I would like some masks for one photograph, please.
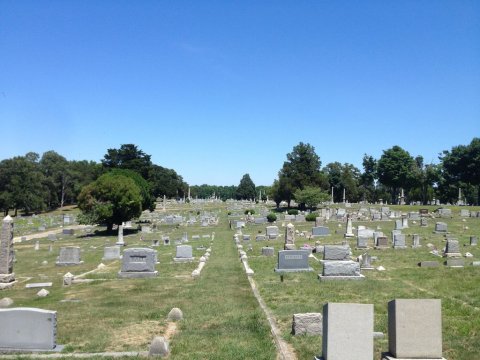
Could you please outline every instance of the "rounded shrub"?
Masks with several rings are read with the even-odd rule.
[[[289,215],[298,215],[299,212],[298,209],[289,209],[288,212]]]
[[[267,221],[271,223],[275,222],[277,219],[277,218],[276,214],[272,213],[269,213],[267,216]]]
[[[318,216],[318,214],[316,213],[310,213],[305,216],[306,221],[315,221]]]
[[[246,216],[249,212],[251,215],[255,214],[255,210],[253,209],[246,209],[244,212],[244,213]]]

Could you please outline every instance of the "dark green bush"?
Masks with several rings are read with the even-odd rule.
[[[318,216],[318,214],[316,213],[310,213],[305,216],[306,221],[315,221]]]
[[[244,212],[244,213],[246,216],[249,212],[251,215],[255,214],[255,210],[253,209],[246,209]]]
[[[272,213],[269,213],[267,216],[267,218],[268,222],[272,223],[277,220],[277,218],[276,214]]]
[[[298,209],[289,209],[288,212],[289,215],[298,215],[299,212]]]

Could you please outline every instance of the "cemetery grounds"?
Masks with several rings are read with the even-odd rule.
[[[157,210],[159,217],[174,213],[188,217],[206,213],[215,214],[219,219],[218,225],[202,226],[199,221],[191,225],[157,223],[151,234],[125,228],[124,239],[129,247],[150,247],[153,240],[160,240],[160,246],[154,248],[158,253],[158,277],[145,279],[119,279],[117,275],[122,260],[102,261],[104,247],[116,245],[116,235],[107,235],[102,227],[74,231],[74,235],[57,234],[57,240],[53,241],[45,237],[15,243],[16,259],[14,270],[18,283],[11,289],[0,291],[0,298],[7,297],[14,299],[14,307],[32,307],[57,311],[57,343],[65,346],[63,353],[87,353],[147,351],[153,336],[166,336],[170,342],[170,359],[278,359],[277,353],[268,322],[253,293],[233,240],[234,230],[229,228],[228,220],[244,218],[244,208],[254,208],[258,217],[265,205],[243,204],[243,209],[231,210],[232,203],[201,203],[168,206],[165,212]],[[375,360],[388,350],[387,321],[387,302],[396,298],[436,298],[442,300],[443,357],[450,360],[480,359],[480,267],[471,266],[472,261],[480,261],[480,246],[469,246],[469,235],[480,237],[480,218],[460,218],[460,207],[451,206],[453,218],[428,218],[427,228],[409,221],[409,227],[401,232],[406,235],[408,248],[404,249],[368,250],[369,255],[378,257],[373,263],[374,267],[384,266],[385,271],[361,271],[366,278],[361,281],[336,281],[320,282],[316,276],[322,272],[322,264],[314,258],[308,259],[313,272],[287,273],[282,281],[274,271],[277,261],[276,253],[284,248],[283,214],[278,214],[277,224],[281,235],[277,240],[255,241],[256,234],[265,234],[266,224],[246,224],[242,234],[251,234],[251,241],[244,243],[249,265],[254,270],[253,280],[263,300],[273,316],[282,336],[298,359],[310,359],[321,354],[321,336],[291,335],[293,313],[321,312],[325,302],[337,302],[374,304],[374,331],[383,332],[386,337],[374,340]],[[447,222],[449,234],[459,240],[462,254],[469,252],[475,257],[465,259],[465,268],[449,268],[443,265],[444,259],[431,254],[426,244],[431,243],[441,252],[445,244],[445,235],[433,233],[436,221]],[[15,218],[14,237],[34,233],[41,223],[47,225],[47,231],[62,226],[60,212],[32,218]],[[329,227],[331,235],[313,239],[297,236],[295,242],[297,249],[304,244],[342,244],[346,222],[331,220],[324,225]],[[63,267],[54,265],[60,248],[65,246],[80,246],[83,264]],[[186,232],[193,251],[194,263],[174,263],[175,243]],[[395,221],[354,221],[353,226],[363,225],[374,230],[380,227],[391,243],[391,232]],[[35,296],[39,289],[26,289],[25,283],[54,282],[49,295],[43,298]],[[191,275],[204,251],[201,246],[211,249],[211,255],[198,278],[193,279]],[[68,272],[77,275],[90,272],[82,277],[93,282],[63,286],[63,275]],[[167,315],[174,306],[183,310],[184,319],[173,324],[167,320]],[[430,215],[438,206],[390,206],[391,210],[408,212],[428,207]],[[310,232],[314,222],[294,223],[296,230]],[[433,261],[441,263],[437,268],[419,268],[419,261]],[[262,246],[274,246],[274,257],[261,256]],[[422,247],[412,250],[411,235],[419,234]],[[349,241],[354,256],[362,255],[366,250],[355,250],[356,239],[352,237]],[[169,236],[171,245],[163,246],[162,236]],[[40,244],[40,250],[33,249],[36,239]],[[95,270],[100,263],[104,263],[106,268]],[[77,210],[73,209],[68,211],[74,216]],[[192,240],[192,235],[199,235],[199,239]],[[322,254],[313,254],[320,260]],[[348,211],[358,208],[355,204]]]

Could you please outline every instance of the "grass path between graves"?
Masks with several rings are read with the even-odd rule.
[[[253,295],[247,278],[232,242],[228,231],[217,233],[217,236],[209,259],[199,278],[195,280],[189,291],[190,303],[188,307],[183,308],[185,318],[179,325],[179,331],[171,341],[171,359],[178,359],[276,359],[277,356],[268,321]]]

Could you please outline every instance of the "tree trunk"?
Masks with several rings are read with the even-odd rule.
[[[113,223],[107,223],[107,233],[112,233],[113,231]]]

